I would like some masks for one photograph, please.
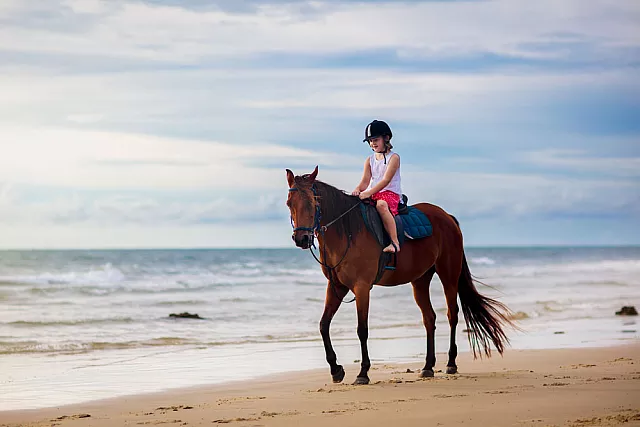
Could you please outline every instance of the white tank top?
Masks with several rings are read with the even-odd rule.
[[[386,155],[386,165],[384,157],[379,160],[377,160],[374,152],[370,157],[370,164],[372,175],[369,187],[368,188],[370,189],[383,179],[391,156],[396,155],[393,151],[389,151]],[[380,191],[392,191],[402,197],[400,167],[396,171],[389,184]]]

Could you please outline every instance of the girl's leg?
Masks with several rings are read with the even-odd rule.
[[[376,208],[380,215],[383,222],[384,226],[390,237],[395,247],[391,244],[383,249],[384,252],[400,252],[400,247],[397,235],[397,231],[395,221],[392,214],[389,209],[387,202],[383,200],[377,200],[376,204]]]

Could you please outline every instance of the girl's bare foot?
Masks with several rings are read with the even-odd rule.
[[[400,252],[399,243],[398,244],[394,244],[393,242],[382,250],[384,251],[382,252],[388,252],[393,253],[393,252],[397,253]]]

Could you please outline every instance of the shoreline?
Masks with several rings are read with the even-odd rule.
[[[423,360],[406,363],[373,362],[370,373],[371,385],[357,387],[350,385],[358,371],[358,364],[344,364],[347,375],[343,384],[331,384],[328,366],[324,368],[266,375],[253,379],[186,387],[151,393],[130,395],[50,408],[0,411],[0,426],[73,426],[78,425],[105,426],[156,424],[179,425],[215,425],[231,423],[235,425],[318,425],[333,421],[345,425],[383,425],[394,422],[403,425],[420,425],[429,420],[447,425],[456,425],[472,419],[480,425],[569,425],[576,420],[601,418],[601,423],[583,423],[578,425],[613,425],[620,420],[627,426],[640,425],[640,351],[640,342],[634,340],[625,344],[603,347],[532,350],[508,349],[502,358],[496,352],[491,359],[474,359],[468,351],[458,356],[459,374],[450,376],[437,371],[435,379],[418,379]],[[437,353],[436,370],[442,370],[446,361],[446,353]]]
[[[134,349],[64,356],[49,360],[45,355],[34,358],[11,356],[4,358],[4,370],[8,375],[0,393],[0,412],[35,410],[86,404],[85,403],[207,387],[223,386],[227,384],[256,381],[282,375],[328,369],[324,353],[319,346],[323,342],[319,341],[302,343],[271,343],[267,349],[264,344],[238,348],[176,348],[166,351],[140,352]],[[373,365],[391,364],[407,365],[424,363],[424,339],[410,336],[388,339],[370,337],[369,344]],[[549,331],[537,337],[526,336],[527,346],[522,346],[523,342],[512,342],[506,353],[531,350],[538,351],[564,349],[607,348],[637,341],[632,338],[559,343],[557,339],[563,339],[565,335],[548,335]],[[341,341],[338,346],[339,362],[346,366],[361,358],[358,340]],[[437,353],[439,361],[445,360],[448,336],[436,337],[437,347],[443,350]],[[460,335],[458,345],[459,357],[471,358],[468,342]],[[233,360],[233,369],[229,369],[229,360]],[[539,341],[546,336],[546,344]],[[53,388],[57,393],[50,393]]]

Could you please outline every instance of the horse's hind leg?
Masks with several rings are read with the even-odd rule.
[[[333,285],[329,282],[326,292],[325,305],[324,311],[320,323],[320,331],[323,341],[326,355],[326,359],[330,366],[333,382],[338,383],[344,380],[345,372],[342,366],[337,364],[337,357],[330,340],[330,325],[333,317],[339,308],[343,299],[350,289],[340,284]]]
[[[438,260],[436,267],[438,275],[443,285],[448,310],[447,312],[450,328],[450,345],[448,355],[448,361],[446,370],[447,374],[453,374],[457,373],[456,357],[457,359],[456,330],[458,319],[459,307],[457,302],[458,290],[458,282],[462,266],[462,257],[452,256],[446,259]]]
[[[414,298],[422,313],[423,321],[426,330],[427,338],[427,342],[426,363],[421,373],[421,377],[433,377],[434,373],[433,368],[436,362],[435,351],[435,320],[436,316],[431,303],[429,290],[431,281],[435,272],[435,268],[431,267],[424,275],[412,282]]]

